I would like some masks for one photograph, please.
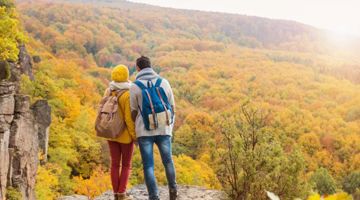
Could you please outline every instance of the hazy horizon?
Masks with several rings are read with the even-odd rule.
[[[360,37],[360,22],[355,20],[360,18],[360,12],[356,12],[360,4],[354,0],[319,0],[315,1],[307,0],[297,0],[293,1],[279,0],[272,0],[271,2],[263,0],[244,0],[240,2],[233,0],[224,0],[220,1],[212,0],[198,0],[194,1],[188,0],[177,1],[173,0],[129,0],[129,1],[165,7],[184,9],[230,13],[262,17],[274,19],[292,20],[319,28],[329,30],[336,33],[356,36]]]

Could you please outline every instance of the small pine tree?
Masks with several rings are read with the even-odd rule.
[[[321,195],[327,195],[334,194],[336,191],[336,186],[335,182],[333,178],[329,173],[327,169],[323,168],[320,168],[312,175],[311,180],[314,184],[314,189],[318,191]]]

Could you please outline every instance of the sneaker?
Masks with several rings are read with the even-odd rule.
[[[178,193],[176,187],[175,189],[169,189],[169,192],[170,200],[176,200],[178,195]]]

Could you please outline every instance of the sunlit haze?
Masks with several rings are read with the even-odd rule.
[[[222,1],[216,0],[131,0],[131,1],[167,7],[199,10],[224,12],[229,13],[234,13],[278,19],[284,19],[293,20],[320,28],[334,31],[338,33],[360,36],[360,13],[358,10],[360,7],[360,0],[220,0]]]

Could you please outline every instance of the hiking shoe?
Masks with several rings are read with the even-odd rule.
[[[149,200],[160,200],[160,198],[158,197],[152,197],[154,198],[149,198]]]
[[[116,195],[116,199],[114,200],[134,200],[132,198],[125,193],[117,193]]]
[[[174,189],[169,189],[169,194],[170,200],[176,200],[178,195],[177,189],[176,188]]]

